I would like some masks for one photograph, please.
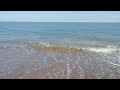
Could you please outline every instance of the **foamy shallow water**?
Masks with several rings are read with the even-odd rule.
[[[0,79],[36,79],[34,78],[41,79],[109,79],[107,78],[114,79],[120,79],[120,23],[27,23],[23,22],[19,23],[13,22],[0,22]]]
[[[105,79],[112,78],[119,79],[120,77],[120,52],[111,52],[107,53],[102,51],[98,52],[99,50],[94,52],[94,50],[91,51],[87,50],[89,51],[84,50],[80,52],[74,52],[74,53],[68,50],[68,52],[60,52],[60,49],[59,51],[49,50],[49,51],[42,48],[36,49],[36,48],[19,45],[18,46],[6,47],[0,49],[0,57],[1,55],[0,62],[0,78],[3,79],[8,79],[6,78],[14,79],[18,78],[19,79],[30,79],[28,78],[35,79],[33,78],[42,79],[84,79],[95,79],[93,78],[100,79]]]

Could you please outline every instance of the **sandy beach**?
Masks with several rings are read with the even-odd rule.
[[[72,22],[68,22],[64,23],[60,22],[0,22],[0,79],[120,79],[120,33],[120,23],[92,23]]]
[[[37,49],[32,47],[32,51],[30,48],[23,48],[26,50],[28,49],[29,54],[21,54],[21,58],[20,59],[16,58],[13,60],[2,62],[3,67],[1,68],[6,71],[3,73],[1,69],[0,74],[0,78],[3,79],[103,79],[116,78],[120,78],[120,71],[119,73],[120,66],[118,66],[112,63],[105,61],[103,61],[101,55],[97,56],[97,54],[95,53],[90,54],[89,52],[83,52],[85,51],[73,53],[74,52],[67,49],[69,52],[70,53],[64,52],[58,52],[54,50],[52,46],[51,50],[50,51],[48,47],[48,50],[40,49],[41,48]],[[18,48],[17,46],[18,51],[17,54],[22,53]],[[23,56],[26,61],[23,60],[22,62],[22,58]],[[12,52],[17,53],[16,52],[15,48],[13,52],[13,49]],[[6,65],[7,65],[7,67],[3,66]],[[1,74],[2,72],[3,74]],[[53,52],[52,50],[53,49]],[[97,59],[98,58],[100,59]]]

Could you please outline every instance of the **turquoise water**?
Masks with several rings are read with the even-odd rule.
[[[49,22],[43,22],[45,23],[39,22],[0,22],[0,78],[24,78],[23,76],[28,72],[28,77],[26,74],[25,78],[44,78],[46,77],[40,77],[39,75],[35,77],[35,75],[31,76],[31,72],[35,72],[35,70],[40,70],[44,68],[45,67],[49,69],[50,64],[51,65],[56,65],[56,63],[64,63],[66,67],[67,66],[68,66],[66,75],[62,76],[60,75],[61,78],[115,78],[120,78],[120,27],[120,23],[75,23],[53,22],[55,23]],[[77,73],[79,72],[78,77],[76,74],[73,76],[70,75],[70,71],[72,74],[72,70],[69,70],[74,63],[76,63],[77,61],[76,67],[80,67]],[[93,76],[89,76],[86,72],[86,68],[89,68],[91,72],[92,71],[94,75],[88,73]],[[53,74],[51,77],[56,78]],[[63,51],[66,50],[63,54],[62,50]],[[52,71],[48,72],[52,74]],[[49,74],[47,78],[50,78]],[[70,64],[71,61],[72,64]],[[66,70],[65,67],[64,70]],[[47,51],[44,50],[49,50]],[[76,51],[81,51],[79,52]],[[59,71],[62,69],[58,70]],[[84,75],[82,76],[79,75]]]
[[[2,23],[1,21],[0,26],[0,43],[8,43],[8,45],[11,41],[11,43],[15,42],[14,43],[30,41],[45,42],[51,43],[54,44],[70,44],[74,45],[87,44],[98,42],[109,43],[113,43],[118,44],[120,40],[120,23],[29,23],[25,22],[21,23],[11,22],[6,22]]]

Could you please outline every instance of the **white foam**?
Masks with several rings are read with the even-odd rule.
[[[107,48],[109,47],[103,48],[99,48],[101,47],[97,48],[91,47],[93,48],[87,48],[88,51],[99,52],[107,53],[111,52],[115,52],[119,50],[118,49],[112,48]]]
[[[43,42],[39,43],[39,44],[44,45],[48,47],[51,46],[49,43],[41,43]]]

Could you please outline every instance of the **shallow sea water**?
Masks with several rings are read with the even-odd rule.
[[[0,22],[0,79],[36,79],[34,78],[41,79],[119,79],[120,77],[120,27],[120,23],[43,23],[11,22]]]

